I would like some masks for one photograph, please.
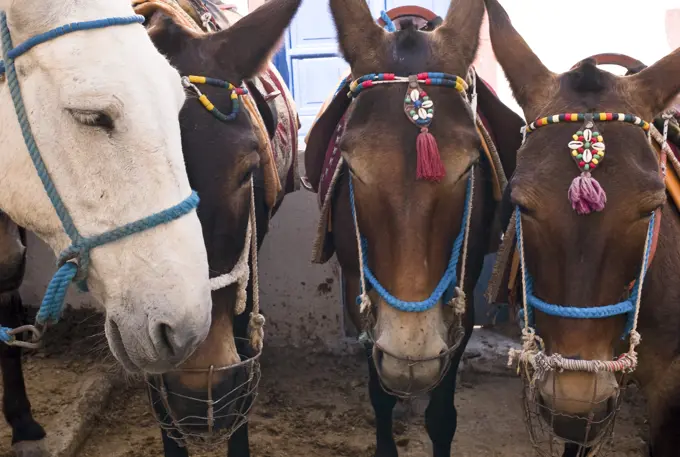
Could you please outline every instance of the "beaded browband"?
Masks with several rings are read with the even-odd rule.
[[[599,166],[604,158],[606,148],[603,137],[595,128],[594,121],[617,121],[639,126],[649,135],[650,124],[636,115],[623,113],[603,113],[564,113],[540,118],[523,128],[524,139],[538,128],[547,125],[568,122],[584,122],[583,126],[573,135],[572,140],[568,144],[572,157],[581,171],[580,175],[573,180],[568,192],[568,196],[574,210],[580,215],[589,214],[594,211],[602,211],[606,203],[606,193],[597,180],[590,173]]]
[[[408,87],[404,100],[404,112],[410,121],[420,129],[416,144],[417,154],[417,178],[433,181],[440,181],[446,174],[435,139],[429,131],[435,112],[434,102],[419,85],[451,87],[464,95],[468,89],[467,82],[458,76],[439,72],[427,72],[406,77],[398,76],[392,73],[374,73],[363,76],[350,83],[348,97],[355,98],[366,89],[384,84],[407,83]]]
[[[236,86],[226,81],[214,78],[190,75],[182,78],[182,84],[185,88],[193,90],[198,97],[198,99],[205,108],[219,120],[225,122],[233,121],[236,117],[240,108],[239,96],[248,94],[247,89]],[[230,114],[224,114],[211,103],[207,96],[200,91],[196,84],[203,84],[225,89],[230,91],[230,98],[232,102],[232,108]]]

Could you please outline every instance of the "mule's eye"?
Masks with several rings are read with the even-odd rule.
[[[71,109],[69,112],[75,120],[84,125],[94,127],[102,128],[108,131],[113,130],[114,126],[114,122],[111,116],[104,112],[98,111],[76,110]]]

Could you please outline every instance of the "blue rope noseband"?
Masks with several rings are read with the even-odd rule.
[[[442,278],[429,298],[423,301],[415,302],[409,302],[398,299],[389,293],[379,282],[369,267],[367,254],[368,242],[365,237],[361,236],[361,247],[364,273],[370,284],[383,299],[391,306],[401,311],[408,312],[423,312],[433,308],[442,299],[447,303],[453,296],[457,280],[457,269],[466,230],[466,225],[469,213],[474,168],[470,173],[467,184],[464,211],[460,230],[453,244],[450,260]],[[357,224],[354,190],[352,178],[349,174],[350,204],[354,222]],[[357,299],[357,303],[360,304],[363,289]],[[356,230],[360,232],[358,226],[355,225]]]
[[[533,280],[525,265],[521,265],[525,279],[526,288],[527,306],[529,321],[533,326],[533,307],[550,316],[578,319],[595,319],[606,318],[624,314],[629,315],[622,339],[626,338],[633,328],[637,300],[642,288],[642,283],[640,279],[636,279],[629,298],[618,303],[604,306],[584,307],[576,307],[551,304],[544,301],[534,295]],[[523,232],[522,234],[521,213],[517,206],[515,219],[517,245],[521,255]],[[642,270],[642,280],[646,275],[652,243],[647,243],[647,248],[643,255]],[[651,239],[654,230],[655,218],[654,212],[650,219],[646,238]]]
[[[35,36],[13,48],[5,11],[0,11],[0,31],[5,62],[0,61],[0,75],[6,74],[12,99],[25,143],[36,170],[66,233],[73,243],[58,256],[58,269],[49,284],[36,318],[36,324],[41,325],[56,323],[60,319],[68,286],[73,280],[77,280],[80,288],[85,291],[91,250],[97,247],[175,220],[187,214],[196,208],[199,202],[198,195],[194,192],[182,202],[170,208],[102,234],[86,237],[81,235],[58,192],[43,160],[33,135],[24,104],[15,66],[15,59],[40,44],[72,32],[97,29],[120,25],[144,23],[144,16],[138,15],[80,22],[65,25]],[[14,334],[20,329],[13,330],[0,326],[0,341],[10,344],[16,343]]]

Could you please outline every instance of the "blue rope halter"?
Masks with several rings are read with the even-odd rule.
[[[61,316],[66,292],[71,281],[77,280],[80,288],[87,292],[86,282],[90,258],[90,251],[97,247],[175,220],[187,214],[196,208],[199,202],[198,195],[194,192],[182,202],[170,208],[104,233],[88,237],[82,236],[75,225],[49,174],[33,135],[24,104],[15,66],[15,59],[40,44],[72,32],[97,29],[119,25],[142,24],[145,17],[138,15],[72,23],[35,36],[13,48],[5,11],[0,11],[0,31],[5,62],[0,61],[0,75],[6,74],[12,99],[25,143],[36,170],[66,233],[73,243],[59,255],[57,264],[59,268],[49,284],[36,318],[36,323],[41,326],[58,322]],[[10,345],[16,342],[15,335],[20,329],[11,329],[0,326],[0,340]]]
[[[368,241],[361,235],[361,245],[364,273],[370,284],[384,300],[391,306],[401,311],[408,312],[424,312],[434,307],[442,298],[445,303],[449,301],[453,296],[457,280],[457,268],[465,235],[467,221],[470,207],[469,203],[472,196],[471,192],[474,169],[472,169],[467,184],[464,211],[460,230],[453,244],[450,260],[442,278],[428,299],[418,302],[409,302],[398,299],[389,293],[379,282],[369,267],[368,260]],[[354,221],[357,221],[353,181],[350,173],[349,183],[350,189],[350,204]],[[357,304],[360,304],[364,290],[357,298]],[[358,226],[354,227],[360,232]]]
[[[581,319],[593,319],[606,318],[624,314],[629,315],[622,339],[626,338],[633,328],[637,299],[641,292],[643,283],[640,279],[636,279],[629,298],[618,303],[604,306],[586,307],[579,307],[565,306],[547,303],[534,295],[533,279],[523,263],[521,267],[525,278],[528,316],[531,325],[533,326],[533,307],[546,314],[557,317]],[[516,207],[516,236],[518,249],[521,256],[522,236],[523,238],[520,207]],[[647,271],[652,242],[647,244],[647,248],[643,255],[642,268],[642,279],[644,280]],[[649,241],[653,235],[655,220],[655,213],[652,213],[648,228],[647,237]],[[523,317],[523,310],[520,310],[520,316]]]

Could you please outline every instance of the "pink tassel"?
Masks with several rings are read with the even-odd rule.
[[[427,128],[422,128],[420,133],[417,138],[417,178],[437,182],[445,177],[446,171],[442,162],[436,140]]]
[[[574,210],[580,215],[584,215],[589,214],[594,211],[598,212],[604,209],[606,202],[606,194],[597,180],[592,177],[589,172],[583,172],[580,176],[574,179],[568,191],[568,196]]]

